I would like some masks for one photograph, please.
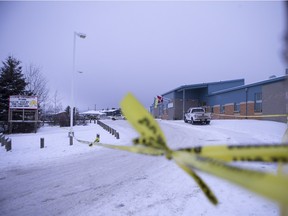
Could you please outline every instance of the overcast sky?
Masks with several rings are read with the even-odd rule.
[[[0,56],[1,64],[10,54],[20,60],[24,67],[31,63],[41,67],[43,73],[48,80],[51,93],[57,90],[62,98],[63,107],[70,103],[72,70],[73,66],[73,39],[74,31],[86,33],[86,39],[76,38],[76,70],[84,73],[75,73],[75,96],[76,106],[83,110],[94,109],[96,103],[97,109],[104,108],[119,107],[119,103],[127,92],[132,92],[147,107],[151,105],[154,97],[185,84],[190,84],[244,78],[247,84],[267,79],[270,75],[283,76],[286,66],[282,56],[284,48],[284,37],[286,24],[284,2],[213,2],[177,1],[163,2],[145,1],[147,2],[95,1],[93,2],[0,2]]]

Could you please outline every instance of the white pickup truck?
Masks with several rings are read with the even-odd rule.
[[[211,114],[209,113],[205,113],[205,109],[201,107],[192,107],[188,109],[188,110],[184,115],[184,121],[185,123],[190,122],[192,124],[197,123],[201,123],[210,124],[211,118]]]

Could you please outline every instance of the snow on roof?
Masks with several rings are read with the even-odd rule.
[[[106,109],[102,110],[102,112],[106,113],[109,112],[113,112],[121,110],[118,108],[112,108],[110,109]]]
[[[100,111],[95,110],[97,111],[94,110],[88,110],[88,111],[80,113],[80,114],[85,115],[90,115],[88,114],[93,115],[104,115],[106,114]]]

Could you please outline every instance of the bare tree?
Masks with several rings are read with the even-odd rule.
[[[62,108],[61,98],[60,98],[57,90],[56,90],[53,95],[51,99],[50,100],[51,104],[50,102],[49,108],[48,108],[50,112],[56,114],[61,111],[63,107]]]
[[[27,67],[26,68],[25,76],[25,80],[27,83],[26,90],[30,92],[34,95],[38,97],[38,102],[40,106],[46,102],[48,98],[49,90],[47,86],[48,81],[47,80],[43,75],[40,68],[32,64],[31,64]]]
[[[56,90],[53,95],[50,96],[48,102],[43,103],[44,112],[43,113],[43,118],[47,123],[55,125],[59,124],[59,120],[60,116],[58,115],[63,109],[61,101],[62,100],[59,96],[58,91]]]

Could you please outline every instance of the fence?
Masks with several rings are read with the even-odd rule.
[[[116,139],[119,139],[120,137],[119,132],[116,131],[116,130],[102,122],[103,121],[97,120],[97,124],[99,125],[104,129],[114,136],[115,136]]]

